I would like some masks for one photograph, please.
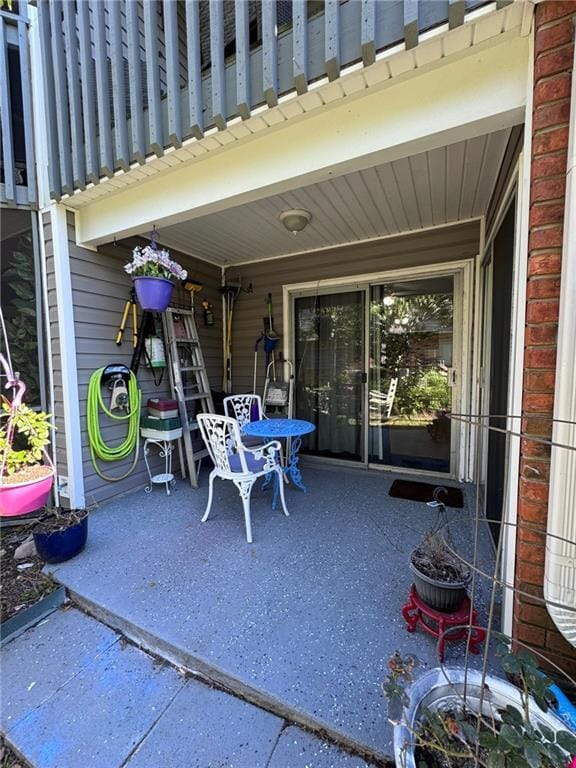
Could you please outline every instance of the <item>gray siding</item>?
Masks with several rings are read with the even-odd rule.
[[[97,253],[77,246],[75,242],[73,218],[70,214],[68,224],[71,274],[74,308],[74,329],[76,344],[85,490],[87,502],[101,502],[113,496],[135,489],[144,488],[147,476],[142,453],[134,472],[126,479],[113,483],[102,480],[95,471],[90,457],[86,417],[87,390],[90,377],[94,370],[113,363],[130,365],[132,355],[131,318],[128,322],[122,346],[116,346],[115,340],[123,309],[131,287],[130,281],[122,266],[130,259],[131,247],[136,241],[125,244],[104,246]],[[197,299],[199,329],[211,384],[219,388],[222,368],[222,329],[220,296],[218,292],[220,281],[220,269],[172,251],[172,256],[188,269],[190,277],[204,284],[205,288]],[[58,458],[63,462],[59,470],[65,474],[64,430],[61,376],[51,240],[47,240],[48,271],[48,290],[55,384],[54,411],[58,428],[57,438]],[[167,371],[161,385],[156,387],[152,376],[142,360],[138,375],[144,405],[149,397],[169,395]],[[102,429],[103,438],[109,443],[119,442],[125,436],[126,424],[112,424],[104,418]],[[214,304],[215,327],[203,328],[200,302],[204,297]],[[104,472],[112,476],[124,474],[130,461],[109,464],[99,463]],[[177,291],[176,297],[187,299],[188,295]],[[154,491],[162,494],[161,487]],[[157,459],[154,466],[161,467]],[[51,236],[47,227],[46,236]]]
[[[232,374],[234,392],[251,391],[254,359],[254,345],[263,325],[262,319],[266,313],[266,298],[269,291],[273,294],[274,324],[276,332],[284,336],[283,322],[282,289],[284,285],[373,273],[407,267],[472,258],[479,253],[479,221],[414,234],[409,234],[368,243],[324,250],[320,252],[272,260],[235,267],[229,271],[229,279],[235,279],[238,274],[245,288],[252,282],[253,293],[241,293],[234,311]],[[258,392],[263,387],[264,353],[260,344],[258,371]]]

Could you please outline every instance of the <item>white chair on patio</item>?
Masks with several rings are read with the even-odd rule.
[[[253,420],[261,420],[263,418],[262,401],[259,395],[253,394],[240,394],[225,397],[223,401],[225,415],[236,419],[239,425],[241,430],[245,425]],[[245,446],[251,448],[264,445],[261,438],[243,435],[242,440]],[[255,419],[251,417],[255,415]]]
[[[278,484],[282,508],[285,515],[289,516],[284,497],[283,471],[279,461],[280,451],[280,443],[275,440],[254,448],[249,448],[243,444],[238,421],[233,418],[210,413],[202,413],[197,416],[200,431],[214,466],[209,478],[209,493],[207,507],[201,522],[208,520],[213,498],[213,483],[216,476],[226,480],[232,480],[238,489],[243,502],[247,542],[252,543],[250,500],[252,488],[258,478],[274,473],[278,474]]]

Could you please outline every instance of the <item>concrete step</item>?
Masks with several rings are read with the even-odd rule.
[[[129,643],[121,634],[75,607],[61,608],[2,647],[2,700],[0,726],[9,745],[35,768],[229,768],[368,768],[367,762],[301,729],[285,718],[191,677],[189,673]]]
[[[86,613],[117,631],[137,646],[179,668],[186,670],[209,685],[215,686],[287,721],[298,725],[321,738],[328,738],[333,744],[362,756],[374,764],[390,764],[391,758],[374,749],[373,745],[360,741],[350,734],[317,717],[305,710],[296,708],[288,702],[277,698],[265,690],[250,685],[244,680],[234,676],[215,665],[208,663],[205,658],[195,654],[168,638],[155,635],[147,629],[127,619],[125,615],[116,613],[105,605],[99,604],[78,593],[68,590],[72,601]]]

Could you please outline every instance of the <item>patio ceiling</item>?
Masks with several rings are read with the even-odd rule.
[[[357,242],[479,217],[485,213],[493,191],[505,151],[513,129],[505,129],[381,165],[339,176],[288,192],[162,228],[160,234],[161,242],[170,247],[219,265],[232,265],[295,254],[341,244]],[[311,224],[297,236],[289,233],[278,219],[279,213],[290,208],[304,208],[312,214]]]

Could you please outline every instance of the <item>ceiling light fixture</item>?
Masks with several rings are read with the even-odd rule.
[[[296,234],[304,229],[310,223],[312,216],[307,210],[301,209],[290,209],[282,212],[279,216],[280,220],[287,229],[294,234]]]

